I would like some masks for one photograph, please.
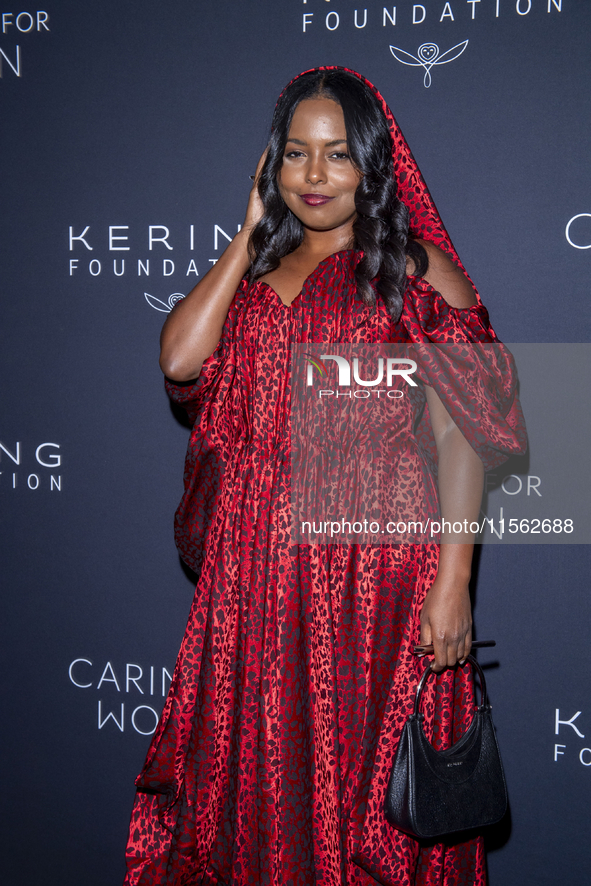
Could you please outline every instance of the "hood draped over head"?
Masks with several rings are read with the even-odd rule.
[[[479,301],[478,293],[468,275],[443,223],[416,161],[400,128],[397,123],[391,110],[381,94],[371,82],[354,70],[340,66],[321,66],[300,73],[287,85],[286,89],[303,75],[316,72],[329,71],[343,71],[356,77],[370,89],[382,107],[389,127],[392,141],[392,154],[399,198],[408,208],[410,215],[410,233],[416,238],[427,241],[442,249],[464,273],[472,285]]]

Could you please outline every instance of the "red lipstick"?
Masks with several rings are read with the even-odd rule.
[[[307,194],[300,195],[301,199],[309,206],[320,206],[325,204],[335,198],[320,194],[311,193]]]

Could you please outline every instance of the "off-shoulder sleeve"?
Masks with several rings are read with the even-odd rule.
[[[423,279],[410,276],[401,320],[418,356],[420,379],[435,390],[458,427],[481,458],[486,470],[496,467],[512,455],[524,453],[528,446],[524,419],[517,395],[517,373],[512,354],[499,341],[490,324],[487,311],[480,301],[474,306],[464,309],[455,309]],[[428,414],[424,414],[417,430],[424,447],[433,452],[432,434]]]
[[[244,277],[229,309],[223,328],[219,344],[213,354],[204,361],[199,377],[195,380],[184,383],[179,383],[167,378],[165,380],[165,388],[172,401],[181,406],[186,410],[192,423],[195,422],[204,405],[212,399],[224,377],[231,370],[230,361],[237,319],[244,302],[244,298],[248,289],[248,281]]]

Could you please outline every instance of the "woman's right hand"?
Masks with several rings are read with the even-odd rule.
[[[265,149],[258,162],[254,179],[249,198],[246,215],[243,227],[249,233],[258,224],[264,213],[264,207],[258,189],[258,183],[260,174],[268,153],[268,147]]]

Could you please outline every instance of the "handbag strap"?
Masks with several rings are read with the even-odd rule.
[[[478,675],[479,679],[481,694],[481,702],[480,707],[488,706],[488,698],[485,678],[482,669],[476,660],[472,655],[468,655],[466,661],[469,661],[475,671]],[[414,709],[413,714],[415,717],[419,715],[420,703],[421,698],[424,687],[429,677],[433,673],[430,661],[427,665],[420,679],[416,689]]]

